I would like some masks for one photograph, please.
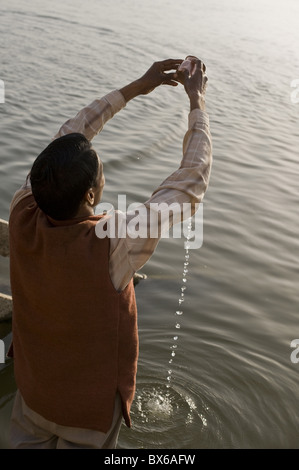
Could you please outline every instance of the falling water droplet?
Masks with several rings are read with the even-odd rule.
[[[191,237],[192,221],[191,217],[188,222],[188,233],[185,237],[187,241],[184,243],[185,253],[184,261],[183,265],[182,282],[185,284],[180,287],[181,294],[178,300],[179,307],[185,301],[184,296],[185,296],[184,292],[186,289],[187,278],[189,262],[190,255],[189,252],[190,245],[188,242]],[[172,350],[171,354],[171,358],[169,360],[169,364],[173,363],[173,359],[177,354],[173,351],[178,348],[177,344],[173,344],[170,348]],[[169,389],[172,375],[172,370],[168,370],[167,381],[167,387]],[[183,315],[183,311],[179,309],[174,313],[178,316]],[[175,323],[175,328],[180,329],[181,327],[180,323]],[[173,338],[174,341],[178,342],[178,335],[175,335]]]

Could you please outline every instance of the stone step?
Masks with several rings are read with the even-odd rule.
[[[0,294],[0,322],[3,321],[11,319],[12,315],[12,297],[8,295],[1,293]]]
[[[0,255],[5,257],[9,256],[9,239],[8,226],[8,222],[2,219],[0,219]]]
[[[0,255],[5,257],[9,256],[9,239],[8,226],[8,222],[0,218]],[[12,296],[0,293],[0,322],[11,319],[12,315]]]

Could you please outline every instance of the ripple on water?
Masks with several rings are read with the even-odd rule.
[[[212,433],[221,434],[219,430],[220,426],[217,417],[207,402],[193,391],[176,384],[170,386],[166,383],[149,380],[138,384],[131,412],[132,422],[132,428],[126,431],[125,426],[121,429],[119,441],[120,448],[182,448],[209,447],[207,443],[209,440],[208,436]],[[193,444],[197,441],[196,445]]]

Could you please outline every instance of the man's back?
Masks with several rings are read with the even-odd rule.
[[[129,410],[134,394],[138,351],[137,314],[134,290],[132,281],[120,294],[114,287],[109,276],[109,238],[99,239],[95,233],[95,226],[101,217],[93,216],[65,221],[55,221],[46,216],[38,207],[32,195],[15,205],[10,217],[11,271],[11,284],[14,303],[14,322],[13,335],[15,376],[18,387],[27,405],[47,419],[62,425],[84,427],[106,432],[112,423],[115,395],[119,390],[124,406],[126,423],[130,425]]]

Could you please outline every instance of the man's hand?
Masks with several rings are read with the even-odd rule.
[[[159,62],[155,62],[142,77],[121,89],[120,90],[124,97],[127,102],[135,97],[139,95],[145,95],[151,92],[157,87],[162,84],[173,86],[178,86],[178,80],[174,78],[176,77],[176,72],[179,66],[183,61],[182,59],[169,59]],[[169,71],[174,70],[174,73]]]
[[[180,59],[169,59],[159,62],[155,62],[145,74],[138,80],[141,88],[141,94],[147,94],[154,90],[158,86],[162,84],[173,86],[177,86],[178,82],[174,80],[176,72],[169,72],[171,70],[177,71],[178,67],[183,61]],[[168,72],[170,73],[164,73]]]
[[[181,82],[184,86],[186,92],[190,100],[190,109],[191,111],[196,108],[198,108],[204,111],[205,109],[205,96],[208,78],[206,74],[206,65],[200,60],[195,57],[192,61],[195,65],[195,70],[190,77],[188,70],[177,71],[172,78]]]

